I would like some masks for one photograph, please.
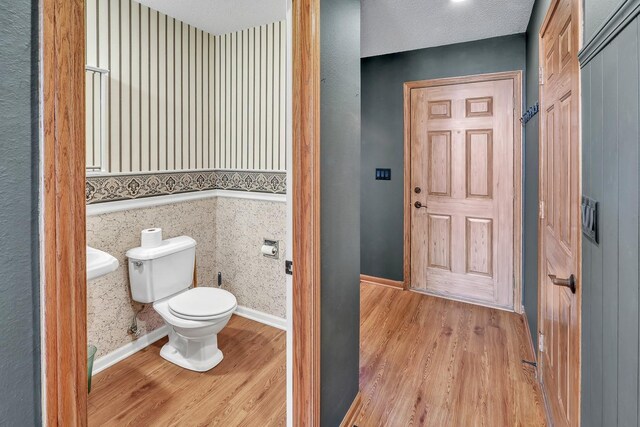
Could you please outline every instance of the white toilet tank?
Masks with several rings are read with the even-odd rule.
[[[195,261],[195,253],[196,241],[187,235],[163,240],[160,246],[150,248],[146,247],[137,247],[127,251],[130,284],[133,300],[143,303],[150,303],[177,293],[192,286]]]

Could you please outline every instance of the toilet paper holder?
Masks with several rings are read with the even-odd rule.
[[[261,250],[264,257],[275,259],[279,259],[279,241],[264,238]]]

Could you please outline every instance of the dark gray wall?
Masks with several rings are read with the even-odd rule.
[[[360,205],[359,200],[360,182],[360,0],[322,0],[321,5],[321,235],[322,246],[321,297],[321,425],[333,427],[339,425],[357,393],[359,378],[359,341]]]
[[[403,83],[409,81],[468,75],[504,71],[525,70],[525,36],[521,34],[478,41],[366,58],[362,58],[362,158],[361,181],[361,270],[363,274],[403,281]],[[391,181],[375,181],[375,167],[392,168]]]
[[[606,20],[620,4],[624,2],[624,0],[583,0],[584,12],[584,40],[587,41],[591,39]]]
[[[582,69],[583,193],[599,201],[599,245],[583,238],[582,286],[582,418],[583,426],[637,426],[640,396],[638,388],[640,358],[639,353],[639,221],[639,108],[640,96],[639,43],[640,18],[636,18]],[[586,8],[585,15],[589,15],[590,9]]]
[[[0,425],[28,426],[40,424],[39,280],[38,271],[38,221],[37,202],[38,198],[37,55],[38,42],[37,37],[37,2],[2,0],[0,4],[0,197],[2,201],[0,212],[0,391]]]
[[[537,348],[538,281],[537,261],[538,243],[538,222],[537,218],[538,206],[539,115],[535,115],[527,124],[525,128],[525,145],[524,150],[525,172],[524,181],[524,210],[526,219],[524,223],[524,264],[523,268],[524,282],[524,290],[523,294],[525,311],[536,350]],[[534,4],[526,35],[526,64],[525,93],[526,105],[530,106],[539,101],[538,71],[539,67],[539,43],[538,34],[550,4],[552,0],[536,0]]]

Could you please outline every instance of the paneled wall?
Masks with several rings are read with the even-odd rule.
[[[581,56],[582,76],[583,194],[598,201],[599,216],[597,221],[599,242],[595,243],[583,237],[582,287],[582,425],[587,426],[639,426],[640,377],[639,328],[640,293],[639,244],[639,188],[640,54],[640,20],[637,16],[640,0],[628,0],[629,8],[608,23],[606,28],[612,31],[609,37],[598,37],[586,46]]]
[[[206,169],[285,170],[285,25],[283,21],[222,35],[210,34],[130,0],[87,0],[86,18],[87,28],[87,65],[109,70],[105,113],[106,157],[103,161],[103,169],[108,172],[137,172]],[[88,86],[88,134],[91,138],[87,151],[87,165],[95,164],[101,147],[96,144],[96,104],[100,99],[93,77]]]

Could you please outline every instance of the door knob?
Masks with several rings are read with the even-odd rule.
[[[564,287],[568,287],[574,295],[576,292],[576,284],[575,277],[572,273],[569,278],[563,279],[557,278],[556,275],[550,274],[548,276],[551,280],[553,285],[558,286]]]
[[[415,208],[427,208],[427,206],[426,205],[422,205],[422,203],[418,201],[417,200],[414,204]]]

